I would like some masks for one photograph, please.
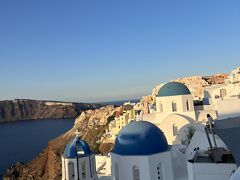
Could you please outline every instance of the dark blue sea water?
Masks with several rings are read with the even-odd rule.
[[[0,123],[0,179],[2,179],[2,175],[4,175],[7,169],[10,165],[14,165],[17,162],[27,162],[35,158],[47,145],[50,140],[55,138],[71,128],[74,123],[74,119],[46,119],[44,120],[36,120],[20,121],[5,123]],[[112,105],[121,106],[125,102],[130,101],[128,100],[121,101],[117,101],[107,102],[100,103],[106,105]],[[133,103],[139,102],[138,98],[137,100],[130,100]]]
[[[69,129],[71,129],[74,123],[74,119],[50,119],[46,120],[37,120],[23,121],[4,123],[0,124],[0,174],[3,175],[6,171],[7,167],[16,163],[17,162],[27,162],[35,158],[47,145],[49,140],[53,139]]]

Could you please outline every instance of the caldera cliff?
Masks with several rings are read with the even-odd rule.
[[[14,100],[0,101],[0,123],[3,122],[16,121],[21,120],[46,119],[67,118],[74,118],[81,114],[81,112],[87,110],[92,109],[96,109],[102,107],[102,106],[98,104],[88,103],[78,103],[50,101],[35,100],[23,99],[18,99]]]
[[[49,142],[47,147],[43,151],[42,153],[38,155],[35,159],[30,162],[26,164],[18,163],[8,169],[7,174],[3,179],[23,179],[30,180],[35,179],[44,180],[49,179],[54,180],[61,179],[61,156],[64,152],[65,147],[68,142],[75,136],[75,131],[78,130],[82,139],[88,142],[91,148],[94,152],[99,153],[106,154],[112,149],[114,141],[113,143],[107,136],[108,128],[108,124],[113,120],[115,116],[115,112],[120,110],[118,109],[122,107],[115,108],[114,106],[108,106],[98,109],[94,110],[90,110],[82,112],[80,116],[75,120],[75,124],[72,129],[53,140]]]

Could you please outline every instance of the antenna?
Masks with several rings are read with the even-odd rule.
[[[208,113],[207,117],[208,115],[208,120],[206,124],[205,131],[208,141],[208,142],[210,146],[210,153],[211,151],[210,156],[211,158],[214,163],[217,163],[222,161],[223,153],[224,149],[222,148],[218,148],[217,145],[214,133],[213,128],[215,124],[215,123],[211,116]],[[214,148],[211,141],[211,140],[209,136],[209,134],[212,134],[212,139],[214,144]]]

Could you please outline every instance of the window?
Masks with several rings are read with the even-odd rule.
[[[82,178],[85,179],[86,177],[86,161],[84,159],[81,163],[82,171]]]
[[[90,167],[90,176],[93,177],[93,164],[92,161],[93,163],[92,158],[90,155],[89,159]]]
[[[173,101],[172,104],[172,112],[176,112],[177,110],[177,105],[175,101]]]
[[[139,168],[137,166],[133,166],[132,170],[133,174],[133,180],[140,180],[140,175]]]
[[[240,94],[239,95],[238,93],[237,98],[240,99]]]
[[[85,153],[81,144],[81,143],[78,142],[76,145],[76,150],[78,155],[82,155],[85,154]]]
[[[172,127],[173,135],[174,136],[176,136],[178,132],[178,128],[174,123]]]
[[[157,174],[158,180],[163,180],[162,166],[162,165],[160,162],[157,166]]]
[[[73,162],[69,162],[68,165],[68,169],[69,175],[68,173],[69,180],[74,180],[75,179],[74,176],[75,178],[74,170],[74,166]]]
[[[163,105],[160,101],[159,106],[159,111],[162,112],[163,112]]]
[[[93,155],[91,158],[90,156],[91,164],[91,176],[92,178],[95,174],[95,160]]]
[[[115,180],[119,180],[119,170],[118,165],[119,164],[115,163]]]
[[[186,103],[187,111],[191,110],[190,109],[189,103],[188,99]]]
[[[220,89],[220,96],[222,99],[226,96],[227,92],[226,94],[226,89]]]

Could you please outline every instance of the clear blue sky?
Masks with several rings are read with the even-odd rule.
[[[234,0],[164,0],[63,0],[0,0],[0,99],[26,98],[77,101],[105,101],[137,98],[143,95],[150,94],[152,88],[157,84],[179,77],[195,75],[209,75],[221,72],[227,72],[240,65],[240,0]]]

